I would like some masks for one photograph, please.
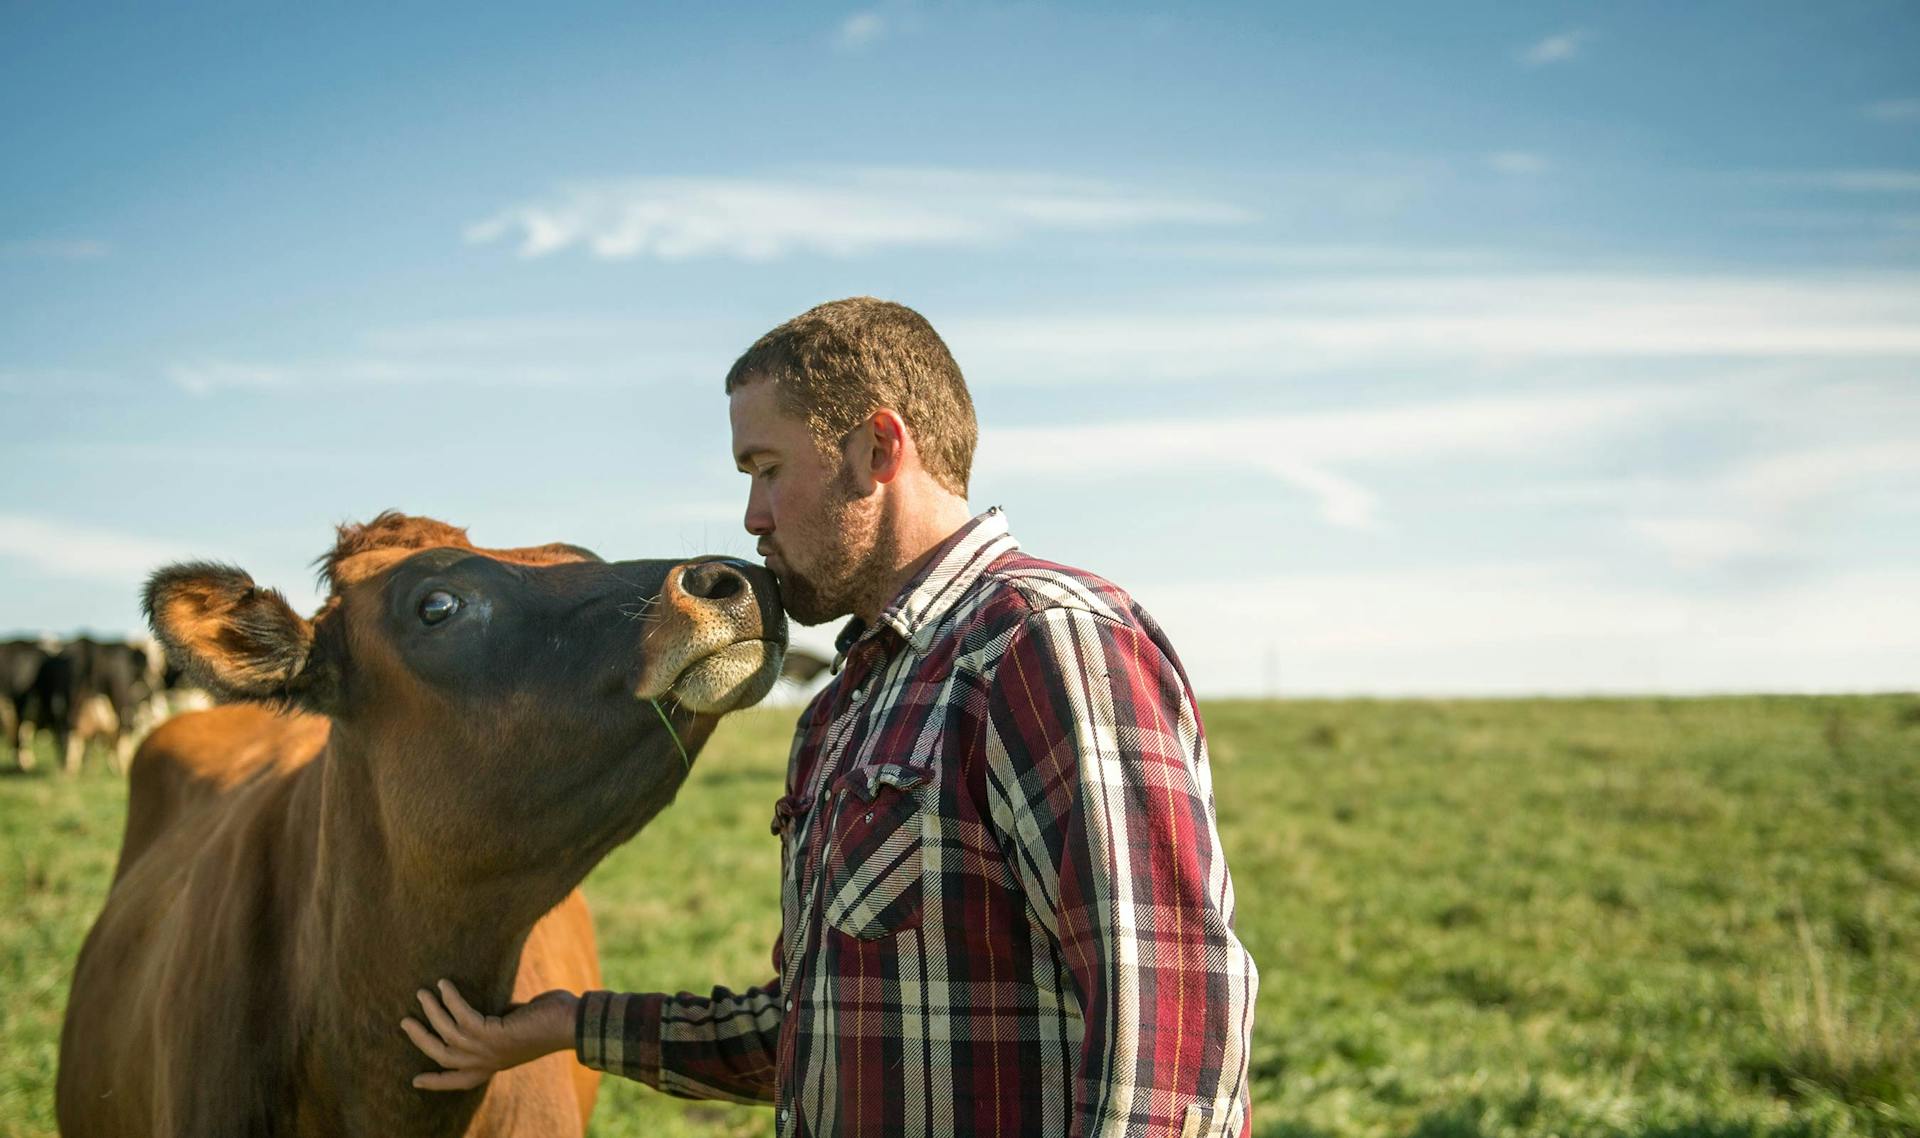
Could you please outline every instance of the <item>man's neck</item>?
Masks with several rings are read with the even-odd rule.
[[[965,499],[942,490],[923,490],[918,495],[902,496],[899,506],[882,518],[882,525],[890,528],[893,548],[892,570],[883,587],[867,598],[855,614],[870,628],[912,579],[925,569],[941,546],[973,518]]]

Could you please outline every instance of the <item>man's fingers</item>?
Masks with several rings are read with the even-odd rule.
[[[465,1035],[433,993],[423,989],[416,992],[416,996],[433,1028],[445,1041],[464,1047],[471,1046]]]
[[[438,982],[438,988],[447,1009],[463,1030],[470,1033],[477,1033],[485,1027],[484,1018],[468,1004],[450,980],[443,979]]]
[[[446,1046],[441,1039],[416,1020],[408,1016],[401,1023],[401,1027],[410,1040],[428,1057],[443,1067],[452,1068],[462,1065],[462,1059]]]
[[[473,1089],[484,1084],[491,1075],[487,1071],[449,1071],[434,1073],[425,1073],[415,1077],[411,1084],[418,1089],[437,1091],[452,1091]]]

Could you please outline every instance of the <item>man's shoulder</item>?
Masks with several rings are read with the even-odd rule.
[[[999,557],[983,573],[971,599],[975,619],[993,623],[1017,624],[1037,613],[1053,610],[1081,611],[1131,624],[1138,609],[1130,595],[1116,584],[1089,571],[1015,550]]]

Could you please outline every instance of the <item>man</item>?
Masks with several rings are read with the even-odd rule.
[[[449,1071],[420,1077],[417,1086],[474,1087],[494,1071],[572,1045],[582,1062],[684,1096],[774,1104],[778,1134],[1246,1134],[1251,1126],[1246,1072],[1257,972],[1232,930],[1233,892],[1215,826],[1207,751],[1189,683],[1159,627],[1113,584],[1022,553],[998,508],[972,518],[965,500],[977,427],[962,373],[929,323],[904,306],[858,297],[820,306],[767,333],[726,376],[736,466],[752,479],[745,520],[794,620],[809,625],[851,616],[839,638],[841,670],[801,716],[773,828],[783,841],[782,930],[772,983],[702,996],[549,993],[499,1019],[476,1014],[448,984],[420,999],[432,1027],[407,1020],[408,1034]]]

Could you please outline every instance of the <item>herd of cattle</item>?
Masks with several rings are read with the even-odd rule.
[[[11,757],[23,771],[34,767],[34,736],[43,733],[51,736],[54,751],[67,773],[77,773],[91,745],[100,744],[114,770],[124,773],[137,739],[171,712],[206,702],[203,694],[183,686],[179,674],[168,668],[159,647],[151,641],[108,641],[82,637],[68,641],[15,639],[0,642],[0,721]]]

